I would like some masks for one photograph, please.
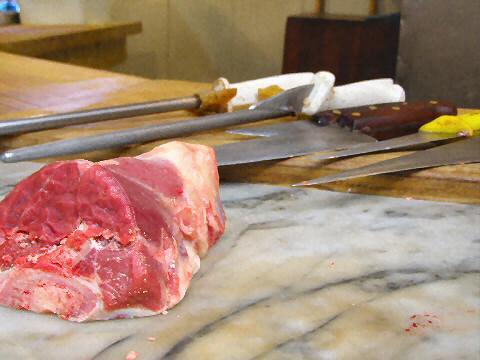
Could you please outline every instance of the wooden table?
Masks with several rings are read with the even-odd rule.
[[[0,87],[0,119],[119,104],[190,95],[199,90],[208,88],[209,84],[167,80],[150,80],[107,72],[0,53]],[[480,204],[480,163],[467,165],[449,166],[433,169],[362,178],[319,186],[319,188],[340,191],[455,202]],[[307,156],[287,160],[266,162],[250,165],[220,168],[221,177],[223,181],[259,182],[282,185],[287,185],[311,178],[367,164],[379,160],[395,157],[405,152],[396,152],[363,156],[327,163],[321,166],[312,162]],[[145,116],[132,119],[113,120],[106,122],[38,132],[0,139],[0,150],[79,136],[103,133],[109,131],[194,116],[182,110],[174,113]],[[82,154],[85,159],[98,160],[118,156],[135,155],[146,151],[164,141],[156,141],[146,144],[119,149]],[[212,145],[236,141],[245,137],[232,135],[219,130],[188,137],[187,141]],[[264,124],[293,119],[287,118],[279,120],[267,120]]]
[[[125,60],[126,56],[126,36],[141,32],[142,26],[140,22],[124,23],[101,25],[13,25],[0,27],[0,51],[47,59],[96,68],[106,69]]]

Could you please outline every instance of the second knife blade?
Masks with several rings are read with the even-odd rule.
[[[316,127],[316,131],[301,131],[287,135],[249,140],[217,146],[215,149],[219,166],[241,164],[294,157],[308,154],[325,150],[342,149],[347,146],[362,143],[375,142],[376,140],[369,136],[352,132],[335,126],[321,127]]]

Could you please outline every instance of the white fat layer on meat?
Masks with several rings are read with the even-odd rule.
[[[5,287],[6,281],[6,280],[11,272],[12,272],[12,268],[7,270],[1,271],[0,272],[0,293],[2,292],[4,287]]]
[[[91,238],[90,244],[91,248],[95,249],[96,250],[101,250],[105,248],[105,246],[104,246],[100,243],[99,242],[92,239]]]
[[[31,269],[18,269],[13,268],[0,272],[0,293],[3,291],[10,277],[14,277],[19,271],[23,274],[24,278],[33,280],[38,277],[39,282],[51,281],[55,283],[58,281],[63,282],[69,282],[72,288],[83,286],[90,290],[95,295],[97,299],[95,306],[89,314],[82,314],[81,318],[70,317],[69,320],[76,321],[83,321],[94,316],[98,313],[101,313],[103,309],[103,303],[101,300],[101,294],[100,289],[97,283],[89,279],[88,280],[81,277],[70,278],[68,279],[61,276],[61,275],[45,272],[41,270]],[[32,308],[45,311],[54,311],[50,308],[54,303],[50,301],[52,297],[50,296],[49,301],[45,301],[45,299],[40,296],[31,297],[37,301],[28,305]],[[37,291],[38,288],[31,288],[32,292]]]
[[[119,309],[111,311],[99,311],[89,318],[89,320],[106,320],[127,318],[144,317],[151,316],[160,314],[167,309],[156,312],[148,309],[143,308],[139,308],[129,307],[131,308]]]
[[[87,225],[83,222],[82,222],[78,225],[77,230],[80,231],[86,231],[87,229]]]
[[[101,297],[101,292],[97,281],[90,279],[85,279],[81,277],[76,277],[70,280],[89,289],[97,296],[97,300],[95,306],[89,314],[85,314],[80,318],[71,317],[69,320],[79,322],[89,319],[94,320],[103,320],[119,318],[128,318],[150,316],[161,313],[167,309],[167,306],[157,312],[146,309],[138,308],[132,308],[120,309],[112,311],[105,311]],[[29,278],[33,278],[37,277],[42,280],[50,278],[61,278],[59,275],[53,275],[39,270],[29,269],[19,270],[26,273]],[[12,268],[7,270],[0,272],[0,293],[2,292],[9,277],[14,276],[17,269]],[[183,298],[185,291],[181,293]],[[65,282],[66,279],[62,278]]]
[[[74,283],[85,287],[91,291],[96,295],[97,300],[94,307],[90,313],[84,314],[80,317],[71,317],[67,320],[78,322],[88,320],[104,320],[126,318],[143,317],[157,315],[162,313],[178,303],[184,296],[189,283],[191,279],[181,279],[179,292],[181,296],[173,298],[174,304],[167,304],[158,311],[153,311],[148,309],[137,307],[132,307],[114,310],[105,310],[101,295],[101,291],[98,285],[100,282],[99,278],[88,279],[78,276],[71,279],[67,279],[60,276],[33,269],[23,269],[19,270],[13,268],[0,272],[0,292],[2,292],[9,277],[15,275],[15,272],[20,271],[26,273],[28,278],[37,278],[42,281],[52,279],[53,282],[57,278],[64,281],[68,280],[72,282],[72,287],[75,287]],[[186,247],[189,258],[180,261],[189,261],[192,269],[192,275],[198,270],[200,261],[198,256],[188,242]],[[34,307],[44,308],[45,303],[40,304],[36,303],[31,305]],[[95,241],[88,241],[85,248],[90,249],[93,244],[87,244]],[[181,266],[176,268],[182,268]]]
[[[206,164],[210,163],[215,164],[214,154],[213,151],[204,151],[198,152],[197,145],[174,142],[170,142],[137,157],[137,158],[153,160],[158,159],[167,160],[174,164],[182,164],[185,166],[177,166],[177,169],[184,180],[183,184],[185,190],[184,195],[192,212],[191,219],[196,222],[192,225],[194,232],[185,233],[190,237],[194,237],[199,255],[202,256],[208,251],[208,240],[209,236],[207,220],[205,199],[215,198],[215,194],[204,195],[204,191],[211,191],[211,184],[215,183],[212,172],[206,172],[203,168],[199,168],[197,164]],[[194,154],[192,158],[185,158],[184,153],[177,151],[176,146],[180,145],[185,147],[189,153]],[[200,175],[195,177],[195,182],[185,180],[190,178],[197,170]],[[179,222],[182,232],[191,227],[183,227],[183,222]]]
[[[194,249],[191,243],[185,240],[184,245],[186,250],[189,255],[189,258],[191,261],[192,272],[192,276],[197,273],[200,268],[200,258]]]

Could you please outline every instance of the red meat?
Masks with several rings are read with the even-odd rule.
[[[116,159],[95,163],[83,160],[57,162],[46,166],[18,184],[0,204],[0,305],[40,312],[50,312],[72,321],[119,318],[154,315],[169,309],[182,299],[193,275],[199,268],[199,260],[224,232],[225,219],[219,196],[219,179],[213,150],[205,146],[171,142],[137,157]]]

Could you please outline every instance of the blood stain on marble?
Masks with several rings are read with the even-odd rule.
[[[412,335],[417,333],[419,329],[430,328],[435,328],[439,326],[439,317],[433,314],[427,313],[421,314],[412,314],[409,318],[410,323],[408,327],[404,329],[405,332]]]
[[[138,353],[137,352],[132,350],[133,351],[129,351],[126,355],[125,360],[133,360],[137,359],[138,355]]]

